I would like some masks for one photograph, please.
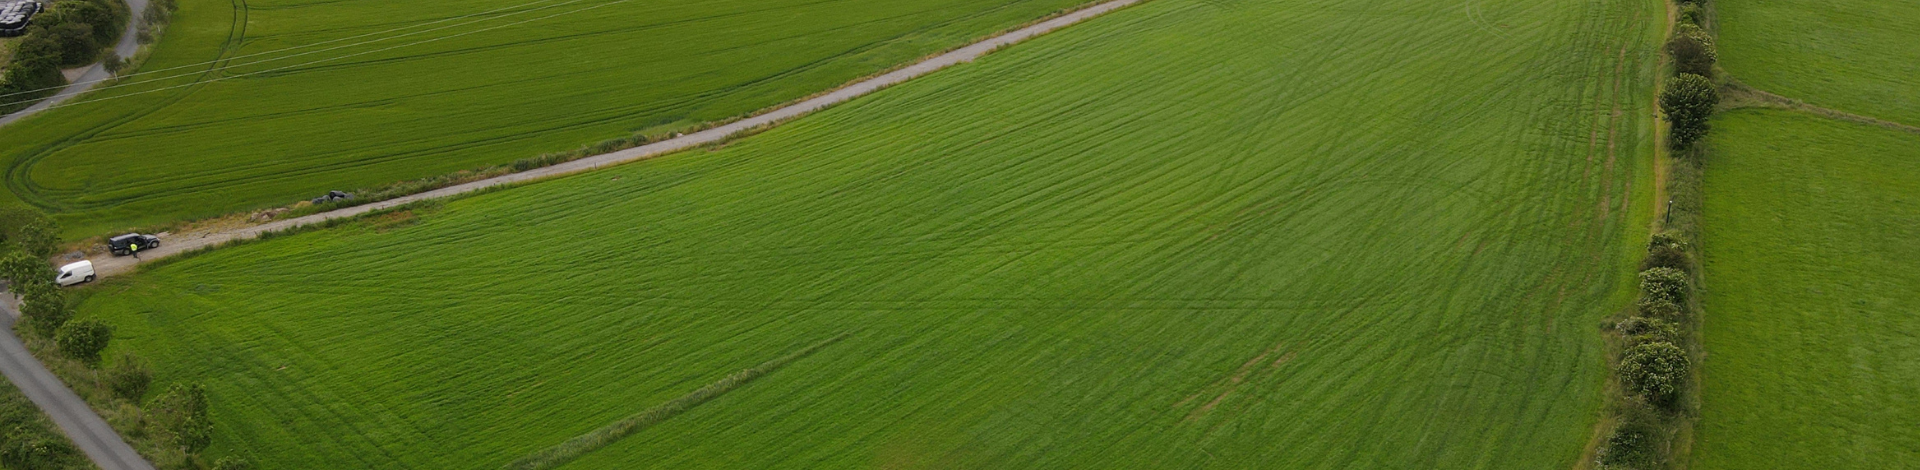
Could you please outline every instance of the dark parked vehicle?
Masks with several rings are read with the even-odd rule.
[[[325,195],[311,200],[311,204],[322,204],[330,202],[345,200],[349,200],[353,198],[353,194],[335,190],[336,191],[331,191]]]
[[[0,37],[20,36],[24,33],[33,15],[39,12],[42,8],[38,2],[30,1],[16,1],[0,0]]]
[[[108,240],[108,245],[112,254],[116,256],[123,256],[135,254],[140,251],[154,249],[160,247],[160,241],[157,237],[134,233],[114,237]]]

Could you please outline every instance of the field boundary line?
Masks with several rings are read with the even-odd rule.
[[[1752,108],[1793,110],[1817,115],[1837,120],[1870,125],[1911,133],[1920,134],[1920,127],[1903,123],[1876,118],[1812,104],[1801,100],[1787,97],[1749,86],[1730,77],[1722,88],[1724,99],[1723,110],[1730,110]]]
[[[589,432],[515,460],[503,467],[512,470],[543,470],[558,467],[668,419],[778,370],[795,361],[808,356],[827,346],[846,338],[848,334],[842,333],[828,339],[735,373],[679,397]]]
[[[969,62],[1003,48],[1146,0],[1110,0],[1022,28],[985,39],[884,74],[863,80],[830,92],[723,125],[636,147],[577,159],[558,164],[437,189],[402,197],[257,225],[185,235],[162,237],[162,247],[141,252],[142,258],[112,257],[94,260],[98,276],[105,277],[131,272],[139,263],[187,252],[213,248],[229,242],[257,238],[264,234],[283,231],[422,201],[445,198],[503,186],[536,181],[593,171],[606,166],[614,166],[728,141],[736,136],[754,132],[953,66]]]

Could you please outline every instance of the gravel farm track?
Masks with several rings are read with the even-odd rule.
[[[143,252],[141,257],[110,257],[93,260],[99,277],[130,273],[138,263],[215,246],[229,241],[250,239],[265,234],[357,215],[416,202],[449,197],[504,185],[523,183],[598,169],[726,141],[732,135],[764,128],[955,65],[969,62],[1001,48],[1143,1],[1139,0],[1112,0],[992,37],[882,75],[862,80],[825,94],[726,125],[635,148],[588,157],[556,165],[434,190],[404,197],[246,227],[163,237],[161,248]],[[84,402],[37,361],[10,329],[18,314],[12,293],[0,292],[0,324],[6,331],[0,335],[0,370],[55,422],[95,464],[104,470],[149,470],[155,467],[143,459]],[[110,78],[102,65],[95,64],[78,80],[58,94],[27,109],[0,118],[0,127],[65,101]],[[130,24],[115,50],[123,57],[132,55],[139,47],[134,38],[135,26]],[[133,12],[145,11],[146,0],[126,0]]]
[[[1114,0],[1095,5],[1014,31],[992,37],[879,76],[859,81],[825,94],[725,125],[638,147],[588,157],[552,166],[514,173],[402,197],[252,226],[164,236],[160,248],[142,252],[140,257],[110,257],[93,260],[98,276],[107,277],[129,272],[139,263],[214,246],[231,241],[256,238],[260,235],[363,214],[416,202],[444,198],[504,185],[523,183],[594,170],[604,166],[618,165],[725,141],[734,135],[767,127],[955,65],[972,61],[993,51],[1142,1],[1138,0]]]

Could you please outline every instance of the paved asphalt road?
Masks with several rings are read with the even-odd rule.
[[[112,77],[102,64],[96,63],[89,66],[79,78],[54,95],[29,107],[4,116],[0,116],[0,126],[4,126],[59,104],[92,89],[95,85]],[[125,0],[133,17],[127,25],[114,49],[115,53],[123,58],[130,58],[138,51],[137,32],[141,17],[148,7],[148,0]],[[3,100],[9,103],[14,100]]]
[[[146,461],[79,397],[32,356],[18,337],[13,334],[12,326],[18,318],[17,301],[12,293],[0,291],[0,372],[48,415],[57,426],[102,470],[151,470],[155,467]]]
[[[521,172],[394,199],[248,227],[215,232],[173,236],[162,240],[162,248],[142,252],[140,257],[109,257],[93,260],[99,277],[128,273],[139,263],[234,240],[254,238],[261,234],[337,219],[418,201],[448,197],[492,187],[585,172],[724,141],[731,135],[778,123],[955,65],[969,62],[998,49],[1144,0],[1112,0],[985,40],[837,90],[734,123],[635,148],[593,156],[553,166]],[[104,470],[154,469],[120,438],[91,408],[33,358],[10,329],[18,314],[12,305],[0,300],[0,325],[7,329],[0,333],[0,370],[55,421],[96,464]],[[105,70],[96,64],[84,77],[53,98],[28,109],[0,119],[1,126],[90,89],[95,78],[105,78]],[[132,28],[116,48],[123,56],[133,53]],[[146,0],[127,0],[134,12],[144,11]],[[0,298],[12,300],[11,294],[0,293]]]

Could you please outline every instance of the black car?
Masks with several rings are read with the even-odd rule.
[[[41,5],[33,1],[14,1],[0,0],[0,37],[18,36],[24,34],[32,16],[41,10]]]
[[[315,205],[338,201],[349,200],[354,197],[352,194],[335,190],[328,193],[320,197],[312,199],[310,202]]]
[[[153,236],[133,233],[112,237],[108,241],[108,245],[112,254],[116,256],[124,256],[134,254],[140,251],[154,249],[160,247],[160,240]]]

